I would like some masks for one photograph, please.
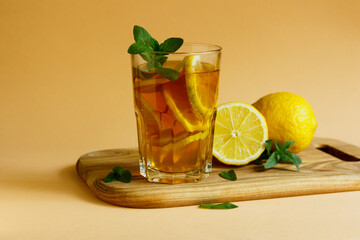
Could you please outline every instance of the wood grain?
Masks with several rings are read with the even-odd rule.
[[[349,191],[360,190],[360,148],[340,141],[331,139],[315,138],[310,147],[299,154],[303,161],[301,165],[301,172],[297,172],[295,166],[291,164],[280,164],[271,169],[265,171],[262,166],[250,165],[238,167],[223,165],[214,158],[213,170],[208,178],[196,183],[187,183],[171,185],[147,182],[139,173],[138,160],[138,152],[134,149],[120,149],[99,151],[86,154],[79,158],[76,166],[79,175],[86,183],[90,190],[100,199],[111,204],[129,207],[144,208],[157,208],[196,205],[203,203],[215,203],[272,198]],[[117,181],[106,183],[102,180],[114,166],[120,166],[131,171],[134,179],[129,183],[122,183]],[[220,172],[234,168],[238,178],[238,181],[229,181],[218,176]]]

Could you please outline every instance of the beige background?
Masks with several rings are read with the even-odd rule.
[[[78,179],[73,166],[80,154],[100,149],[134,147],[137,143],[131,91],[130,59],[126,51],[132,41],[132,25],[137,24],[143,26],[160,42],[168,37],[179,36],[190,42],[205,42],[223,46],[219,103],[236,100],[251,103],[266,94],[279,91],[290,91],[303,96],[313,107],[319,124],[315,136],[335,138],[360,145],[360,79],[360,0],[265,1],[217,1],[213,0],[155,1],[124,0],[120,1],[40,1],[0,0],[0,239],[18,239],[22,237],[29,239],[84,239],[86,235],[95,238],[102,236],[147,236],[152,239],[199,238],[212,234],[206,239],[262,239],[276,237],[282,239],[359,239],[360,192],[246,202],[239,203],[240,207],[236,210],[219,212],[199,210],[195,207],[149,210],[139,210],[118,208],[103,204],[92,196]]]

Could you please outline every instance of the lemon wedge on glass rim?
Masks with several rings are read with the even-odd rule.
[[[232,165],[244,165],[258,158],[265,149],[265,142],[268,138],[268,128],[265,119],[257,109],[251,105],[239,102],[231,102],[217,106],[217,115],[215,123],[213,154],[221,163]]]

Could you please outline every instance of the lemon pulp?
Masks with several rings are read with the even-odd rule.
[[[237,102],[232,102],[218,106],[215,124],[214,145],[213,154],[218,160],[226,164],[237,165],[243,165],[258,158],[265,149],[265,142],[268,137],[268,131],[265,119],[254,107],[248,104]]]

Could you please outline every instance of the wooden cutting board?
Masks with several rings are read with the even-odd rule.
[[[303,161],[300,167],[302,172],[298,172],[293,164],[280,164],[268,170],[264,170],[263,166],[249,165],[239,167],[222,165],[214,157],[213,170],[208,178],[196,183],[186,183],[173,185],[147,182],[139,173],[138,158],[138,151],[134,149],[120,149],[99,151],[86,154],[80,157],[76,165],[79,176],[85,181],[90,190],[100,199],[111,204],[129,207],[144,208],[156,208],[192,205],[198,205],[202,203],[215,203],[248,200],[294,196],[349,191],[360,190],[360,148],[337,140],[316,138],[309,148],[299,154]],[[104,177],[111,171],[114,166],[120,166],[131,171],[133,179],[129,184],[116,181],[108,183],[103,182]],[[220,171],[235,169],[238,178],[237,182],[224,179],[219,176]]]

